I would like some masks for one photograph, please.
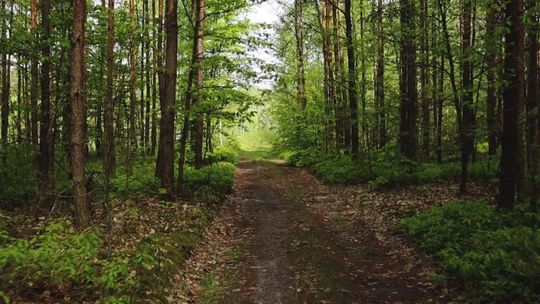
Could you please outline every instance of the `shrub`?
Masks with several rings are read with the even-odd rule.
[[[474,294],[484,301],[511,302],[539,302],[540,296],[540,229],[528,226],[529,219],[522,221],[518,220],[523,213],[523,207],[508,213],[499,213],[483,202],[464,201],[451,203],[438,207],[434,207],[429,210],[401,221],[401,229],[429,253],[434,255],[439,260],[446,271],[460,281],[471,287]]]
[[[62,296],[65,287],[84,289],[86,297],[94,297],[98,293],[103,293],[105,303],[128,303],[127,299],[136,293],[140,285],[141,275],[155,266],[156,260],[152,251],[139,251],[131,253],[122,253],[107,259],[100,256],[99,252],[102,241],[97,230],[88,230],[80,234],[75,232],[70,222],[66,220],[61,220],[50,224],[39,230],[37,234],[30,238],[12,238],[4,231],[0,231],[0,270],[3,274],[0,278],[0,297],[4,297],[4,301],[8,301],[10,294],[26,292],[31,289],[38,293],[48,290],[53,292],[52,296]]]
[[[5,151],[0,149],[0,159],[5,156],[6,162],[6,166],[0,165],[0,207],[7,207],[19,204],[31,200],[35,194],[35,172],[32,157],[34,148],[27,146],[19,146],[8,147]]]
[[[421,239],[421,246],[431,253],[448,245],[452,242],[462,242],[464,238],[468,238],[474,232],[478,230],[484,230],[491,227],[495,227],[499,221],[494,210],[484,202],[480,201],[471,201],[465,202],[460,201],[448,203],[440,207],[434,207],[413,217],[402,220],[402,227],[407,234],[416,239]]]
[[[235,164],[238,162],[238,148],[231,146],[222,146],[224,147],[219,147],[215,149],[213,153],[208,156],[209,160],[210,158],[211,163],[222,162],[227,162]]]
[[[225,195],[229,193],[234,183],[234,175],[236,170],[234,165],[226,162],[220,162],[203,168],[198,170],[191,168],[187,168],[185,172],[184,185],[187,192],[197,199],[211,203],[217,203],[224,199]]]
[[[117,194],[126,195],[132,195],[134,196],[146,194],[156,194],[159,189],[159,181],[155,176],[154,165],[145,163],[143,163],[133,165],[131,174],[128,174],[124,171],[118,172],[115,178],[111,179],[111,187]]]
[[[365,171],[356,163],[347,157],[343,157],[335,159],[329,158],[321,160],[313,165],[313,170],[316,176],[320,178],[324,183],[331,184],[352,184],[359,181],[362,178],[366,177]]]

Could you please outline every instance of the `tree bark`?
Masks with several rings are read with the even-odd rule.
[[[37,54],[33,53],[36,51],[32,52],[30,74],[30,95],[31,117],[31,136],[33,145],[36,146],[38,145],[38,76],[38,63]],[[31,26],[32,44],[36,50],[38,47],[37,39],[38,17],[38,7],[37,0],[31,0],[30,4],[31,14],[30,12]]]
[[[11,75],[10,71],[11,67],[10,62],[10,56],[6,50],[4,50],[2,56],[1,61],[2,83],[1,98],[0,96],[1,106],[1,129],[0,134],[3,150],[7,149],[8,143],[9,120],[10,108],[11,80]],[[9,34],[6,30],[7,24],[2,25],[1,36],[5,40]],[[2,160],[4,166],[6,165],[7,157],[3,155]],[[2,3],[2,9],[5,10],[6,8],[6,1],[4,0]]]
[[[504,69],[503,76],[505,85],[503,91],[503,126],[501,140],[501,166],[498,206],[502,208],[513,208],[518,197],[522,194],[525,189],[524,160],[524,151],[522,135],[522,128],[524,101],[524,64],[523,60],[524,54],[524,37],[523,14],[524,5],[523,0],[514,0],[507,2],[504,9],[507,23],[509,27],[505,35],[505,44]]]
[[[538,24],[538,17],[536,11],[536,0],[528,0],[526,4],[527,8],[527,94],[526,99],[527,121],[527,161],[529,172],[529,176],[534,180],[538,171],[538,134],[538,106],[539,101],[538,82],[538,36],[537,32]],[[531,186],[535,187],[534,182]]]
[[[499,125],[497,115],[497,95],[495,71],[496,71],[496,53],[495,46],[499,44],[496,38],[497,12],[491,5],[488,9],[486,17],[486,29],[487,37],[486,37],[489,47],[486,51],[487,79],[487,112],[488,152],[489,155],[495,155],[497,151],[498,143]]]
[[[348,94],[351,122],[351,153],[353,157],[358,157],[359,147],[358,112],[358,103],[356,79],[357,75],[356,64],[355,51],[353,43],[352,13],[351,0],[345,0],[345,7],[344,14],[346,30],[346,44],[348,64]]]
[[[458,115],[462,115],[462,136],[460,136],[461,154],[461,166],[460,189],[460,194],[465,194],[467,191],[468,169],[469,159],[471,155],[471,147],[473,144],[473,139],[474,131],[473,126],[474,112],[472,84],[472,66],[470,50],[471,46],[471,35],[472,7],[471,0],[463,0],[462,5],[462,55],[462,103],[461,101],[463,113],[458,113]]]
[[[297,81],[297,100],[300,110],[304,110],[306,108],[307,102],[305,87],[304,55],[304,40],[303,17],[303,7],[302,0],[295,0],[294,2],[295,32],[296,47],[297,65],[296,75]]]
[[[105,172],[108,177],[114,177],[116,172],[116,148],[114,126],[114,101],[113,97],[114,69],[114,48],[115,42],[114,33],[115,29],[114,10],[114,0],[108,0],[108,13],[107,30],[108,34],[107,43],[107,86],[105,110],[105,157],[104,166]]]
[[[37,166],[37,184],[38,188],[37,195],[39,205],[45,207],[50,201],[50,186],[51,180],[50,176],[51,148],[53,142],[51,116],[51,93],[50,89],[51,77],[51,45],[50,47],[51,28],[49,16],[50,10],[50,0],[42,0],[41,4],[42,30],[42,43],[41,47],[42,59],[41,86],[40,125],[40,131],[39,152]]]
[[[85,169],[86,160],[85,147],[85,133],[86,113],[85,90],[85,64],[84,60],[85,46],[86,0],[73,0],[72,54],[71,57],[71,86],[70,95],[72,106],[71,150],[71,155],[73,191],[76,209],[76,222],[80,228],[86,228],[90,223],[90,215],[87,195]]]
[[[378,147],[381,148],[385,146],[387,141],[386,128],[386,111],[384,85],[384,75],[385,69],[384,65],[385,59],[385,51],[384,53],[385,41],[383,19],[383,0],[377,0],[376,17],[377,49],[375,76],[375,95],[376,115],[378,134]]]
[[[203,99],[204,75],[203,63],[204,57],[204,23],[206,11],[206,0],[195,0],[197,8],[194,12],[196,12],[195,16],[196,30],[194,33],[195,39],[194,43],[196,44],[196,60],[193,68],[195,69],[194,75],[195,79],[196,89],[195,94],[192,95],[192,106],[195,107],[201,103]],[[197,109],[194,123],[195,125],[193,137],[194,137],[194,152],[195,156],[194,161],[194,165],[197,170],[203,167],[204,119],[204,115],[201,109]]]
[[[163,138],[161,149],[162,174],[161,179],[161,187],[169,191],[169,195],[173,196],[175,192],[174,177],[174,128],[176,89],[177,67],[177,36],[178,32],[177,9],[177,0],[166,0],[165,28],[166,34],[164,90],[164,98],[162,104],[161,131]]]
[[[417,151],[417,109],[418,97],[416,77],[417,73],[416,68],[416,48],[415,43],[416,39],[415,16],[415,8],[414,3],[410,0],[400,0],[400,19],[402,34],[400,44],[401,72],[400,87],[400,133],[399,140],[400,150],[403,155],[411,159],[415,159]]]
[[[136,29],[135,0],[129,0],[130,31],[130,50],[129,54],[130,74],[129,94],[130,98],[129,124],[128,133],[128,144],[127,167],[127,171],[131,172],[131,163],[134,157],[134,149],[136,149],[137,142],[136,133],[136,113],[137,101],[136,92],[137,70],[136,66],[137,64],[137,50],[135,34]]]
[[[179,169],[177,184],[177,194],[182,195],[184,191],[184,172],[187,141],[189,136],[190,114],[194,99],[195,100],[193,86],[199,76],[202,77],[202,72],[197,72],[200,68],[200,64],[198,64],[200,57],[199,53],[200,49],[198,39],[199,41],[199,35],[203,32],[198,28],[203,25],[199,21],[202,0],[193,0],[193,15],[196,19],[194,23],[193,34],[192,53],[189,72],[188,74],[187,85],[184,102],[184,118],[180,142],[180,152],[178,164],[178,171]]]

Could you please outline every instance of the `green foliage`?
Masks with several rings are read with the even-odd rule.
[[[32,158],[33,148],[26,146],[10,146],[4,150],[0,149],[0,163],[3,156],[6,162],[6,165],[0,165],[0,207],[5,207],[19,204],[31,200],[35,194],[35,172]]]
[[[421,163],[412,161],[404,157],[392,147],[387,148],[375,151],[370,155],[361,155],[358,160],[352,160],[347,156],[335,156],[324,154],[315,149],[289,150],[284,151],[280,155],[289,165],[311,168],[317,177],[327,184],[352,184],[356,182],[367,181],[374,189],[406,184],[431,183],[458,179],[461,173],[461,164],[457,162],[450,162],[441,164],[431,163]],[[474,178],[492,180],[496,178],[498,173],[498,158],[486,158],[469,164],[469,177]]]
[[[5,232],[0,243],[0,268],[3,274],[0,279],[0,284],[6,293],[13,290],[22,290],[29,287],[36,288],[46,288],[67,283],[75,285],[90,284],[97,284],[96,279],[99,275],[96,259],[101,240],[97,232],[91,229],[81,234],[75,233],[69,221],[60,221],[47,225],[36,235],[29,239],[18,239],[7,236]]]
[[[37,234],[29,239],[11,237],[3,230],[0,234],[0,269],[3,274],[0,278],[0,285],[3,289],[0,294],[4,297],[8,297],[10,293],[18,293],[23,292],[28,288],[36,290],[58,290],[62,293],[62,286],[84,287],[87,296],[91,296],[98,291],[104,293],[105,298],[104,303],[129,303],[128,299],[135,294],[140,286],[142,274],[154,267],[157,261],[151,251],[137,251],[133,253],[123,253],[107,258],[100,255],[101,238],[97,230],[87,230],[82,233],[76,233],[69,221],[63,220],[50,224],[39,230]]]
[[[211,153],[207,156],[209,160],[213,163],[218,162],[227,162],[235,164],[238,162],[238,147],[228,145],[226,146],[218,147]]]
[[[159,181],[155,176],[155,168],[153,163],[140,162],[133,165],[131,175],[124,171],[121,171],[117,173],[116,177],[111,180],[111,187],[116,193],[124,196],[129,195],[134,196],[146,194],[147,195],[156,194],[159,189]]]
[[[523,220],[523,209],[505,213],[499,213],[483,202],[466,201],[450,203],[439,207],[434,207],[427,211],[401,221],[401,229],[408,235],[419,243],[421,247],[438,258],[446,271],[451,275],[472,288],[473,292],[483,300],[505,302],[519,300],[523,302],[536,302],[540,300],[540,229]]]
[[[186,168],[184,182],[185,188],[195,199],[211,203],[217,203],[223,200],[226,194],[228,194],[232,188],[234,182],[235,168],[233,164],[226,162],[221,162],[201,168],[203,169],[196,170],[192,168]]]

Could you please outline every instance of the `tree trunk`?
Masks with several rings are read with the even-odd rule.
[[[196,107],[203,101],[204,73],[203,65],[204,53],[204,24],[206,9],[206,5],[205,0],[195,0],[198,9],[193,11],[197,13],[195,14],[196,30],[194,33],[195,37],[196,50],[196,60],[193,68],[195,69],[194,78],[195,76],[196,90],[194,95],[193,93],[192,106]],[[196,169],[200,169],[203,165],[204,121],[204,115],[200,108],[196,110],[195,125],[193,137],[194,137],[194,155],[195,153],[194,165]]]
[[[198,63],[200,59],[199,51],[200,49],[198,39],[199,41],[199,35],[203,32],[198,28],[203,25],[199,21],[202,0],[193,0],[193,16],[197,16],[194,23],[193,34],[192,53],[189,72],[188,74],[187,85],[184,102],[184,118],[180,143],[180,152],[178,164],[178,171],[179,169],[177,184],[177,194],[182,195],[184,191],[184,174],[186,147],[189,134],[190,114],[191,108],[193,104],[194,96],[193,83],[198,80],[194,79],[199,75],[198,68],[199,70]],[[202,70],[200,76],[202,78]]]
[[[421,90],[420,88],[421,96],[421,109],[422,115],[421,119],[422,127],[422,146],[423,158],[429,159],[430,149],[430,103],[428,91],[429,89],[428,85],[429,81],[429,61],[428,32],[428,24],[427,20],[428,14],[428,0],[422,0],[420,4],[421,5],[420,12],[421,44],[421,59],[420,76]]]
[[[359,150],[358,110],[358,105],[356,81],[357,74],[356,65],[355,51],[353,43],[352,13],[351,0],[345,0],[345,7],[344,14],[346,30],[346,42],[348,65],[348,93],[351,122],[351,153],[353,157],[357,157]]]
[[[163,105],[165,99],[164,92],[165,74],[163,71],[163,17],[163,0],[158,0],[158,12],[157,39],[157,57],[156,61],[158,77],[158,87],[160,106],[160,112],[161,116],[160,121],[160,128],[158,144],[158,153],[156,161],[156,177],[162,179],[163,175],[163,162],[161,161],[162,157],[163,148],[162,146],[164,141],[163,134],[161,130],[161,120],[164,114],[165,109]]]
[[[38,62],[37,55],[33,50],[31,59],[30,78],[30,96],[31,118],[31,136],[33,145],[36,146],[38,145],[38,76]],[[31,20],[31,27],[32,45],[34,46],[34,50],[38,48],[37,30],[38,24],[38,7],[37,0],[31,0],[30,4],[31,14],[30,18]]]
[[[130,86],[129,84],[130,92],[129,94],[130,98],[129,125],[128,132],[128,144],[127,167],[127,171],[131,172],[131,163],[134,157],[134,149],[136,149],[137,142],[136,135],[136,113],[137,101],[136,92],[137,70],[136,66],[137,64],[137,50],[135,33],[136,29],[135,0],[129,0],[130,29],[130,50],[129,54],[130,74]]]
[[[42,57],[41,87],[40,126],[40,130],[39,153],[37,167],[37,184],[38,188],[37,195],[38,201],[40,206],[48,205],[50,201],[50,176],[51,148],[52,142],[51,105],[51,94],[50,90],[51,76],[51,59],[50,61],[51,51],[50,41],[51,33],[51,28],[49,16],[50,10],[50,0],[44,0],[41,2],[42,30],[42,35],[41,39],[42,43],[41,49]]]
[[[486,18],[486,29],[487,37],[486,37],[489,47],[486,52],[487,78],[487,121],[488,143],[488,155],[496,155],[498,143],[497,136],[498,138],[499,128],[497,114],[497,95],[495,71],[496,69],[496,51],[495,46],[499,44],[496,40],[496,36],[497,14],[496,9],[489,5]]]
[[[10,62],[10,57],[6,49],[5,51],[4,49],[1,60],[2,83],[1,98],[0,96],[1,106],[1,129],[0,134],[2,146],[3,150],[7,149],[8,143],[8,139],[10,106],[11,82],[11,75],[10,71],[11,67]],[[7,24],[2,25],[1,36],[5,40],[8,34],[6,30]],[[6,1],[4,0],[2,3],[2,9],[5,10],[6,8]],[[6,164],[7,158],[4,156],[2,160],[4,167]]]
[[[526,98],[527,116],[527,162],[530,176],[534,182],[538,170],[538,111],[539,96],[538,91],[538,39],[537,31],[538,25],[538,19],[536,11],[536,0],[528,0],[526,4],[528,13],[527,28],[527,94]],[[535,184],[534,183],[530,186],[534,188]]]
[[[157,103],[157,73],[158,73],[157,69],[159,57],[157,53],[157,44],[159,44],[159,39],[160,38],[156,39],[156,44],[153,44],[152,48],[152,54],[153,58],[152,60],[153,64],[152,75],[152,85],[151,108],[151,123],[150,146],[150,155],[153,156],[155,155],[157,139],[157,117],[156,113]],[[156,23],[160,22],[160,20],[156,20],[156,4],[155,0],[152,0],[152,18],[153,22],[152,31],[152,36],[155,40],[156,34]]]
[[[387,141],[386,128],[386,119],[384,83],[384,75],[385,69],[384,65],[385,57],[384,49],[385,45],[385,41],[383,19],[383,0],[377,0],[376,22],[377,44],[376,66],[375,73],[375,95],[376,115],[378,134],[378,147],[381,148],[385,146]]]
[[[164,98],[162,104],[162,114],[160,128],[163,137],[161,156],[162,167],[161,187],[169,191],[169,195],[173,196],[175,192],[174,179],[174,129],[175,109],[176,89],[177,67],[177,40],[178,42],[177,0],[166,0],[165,28],[166,34],[164,89]]]
[[[471,154],[471,147],[473,144],[473,138],[474,132],[473,125],[474,113],[472,83],[472,66],[470,50],[471,46],[471,35],[472,7],[471,0],[463,0],[462,7],[462,54],[462,103],[461,101],[463,113],[458,113],[458,115],[462,115],[462,135],[460,136],[461,154],[461,165],[460,194],[465,194],[467,191],[468,169],[468,165]]]
[[[307,104],[307,101],[305,89],[305,82],[304,59],[304,41],[303,18],[303,7],[302,0],[295,0],[294,2],[295,12],[294,10],[295,24],[296,52],[297,60],[297,101],[300,109],[304,110]]]
[[[73,191],[76,209],[76,222],[80,228],[87,227],[90,223],[90,215],[87,195],[85,169],[86,160],[85,149],[85,125],[86,119],[85,88],[85,65],[84,61],[85,45],[86,0],[73,0],[73,16],[71,70],[72,68],[70,97],[72,105],[71,151],[72,157],[71,163],[72,172]]]
[[[402,35],[400,43],[401,72],[400,91],[400,134],[399,138],[400,150],[403,155],[411,159],[415,159],[417,150],[417,140],[416,136],[417,130],[417,109],[418,97],[416,77],[417,73],[416,68],[416,46],[415,42],[416,38],[415,31],[415,8],[414,3],[410,0],[400,0],[400,20],[402,31]]]
[[[115,29],[114,10],[114,0],[108,0],[108,23],[107,68],[107,86],[105,110],[105,155],[104,168],[107,177],[114,177],[116,170],[116,157],[114,123],[114,105],[113,94],[114,72],[114,48],[115,42],[114,33]]]
[[[505,35],[504,80],[505,86],[503,90],[503,125],[501,141],[501,167],[499,191],[499,199],[498,203],[500,208],[510,208],[514,207],[517,197],[521,195],[525,189],[524,164],[524,152],[522,134],[523,109],[524,105],[524,64],[523,60],[524,54],[523,0],[514,0],[506,2],[505,9],[505,14],[509,27]]]

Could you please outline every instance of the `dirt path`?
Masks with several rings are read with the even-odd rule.
[[[312,207],[318,204],[331,204],[336,196],[303,170],[271,162],[243,161],[239,164],[235,194],[227,203],[215,229],[221,232],[210,231],[208,241],[196,250],[193,261],[188,262],[188,273],[195,273],[186,287],[191,293],[189,302],[210,303],[422,303],[434,301],[443,301],[441,294],[426,278],[426,270],[419,259],[412,258],[410,252],[403,252],[380,240],[379,232],[372,229],[373,223],[358,221],[346,225]]]

